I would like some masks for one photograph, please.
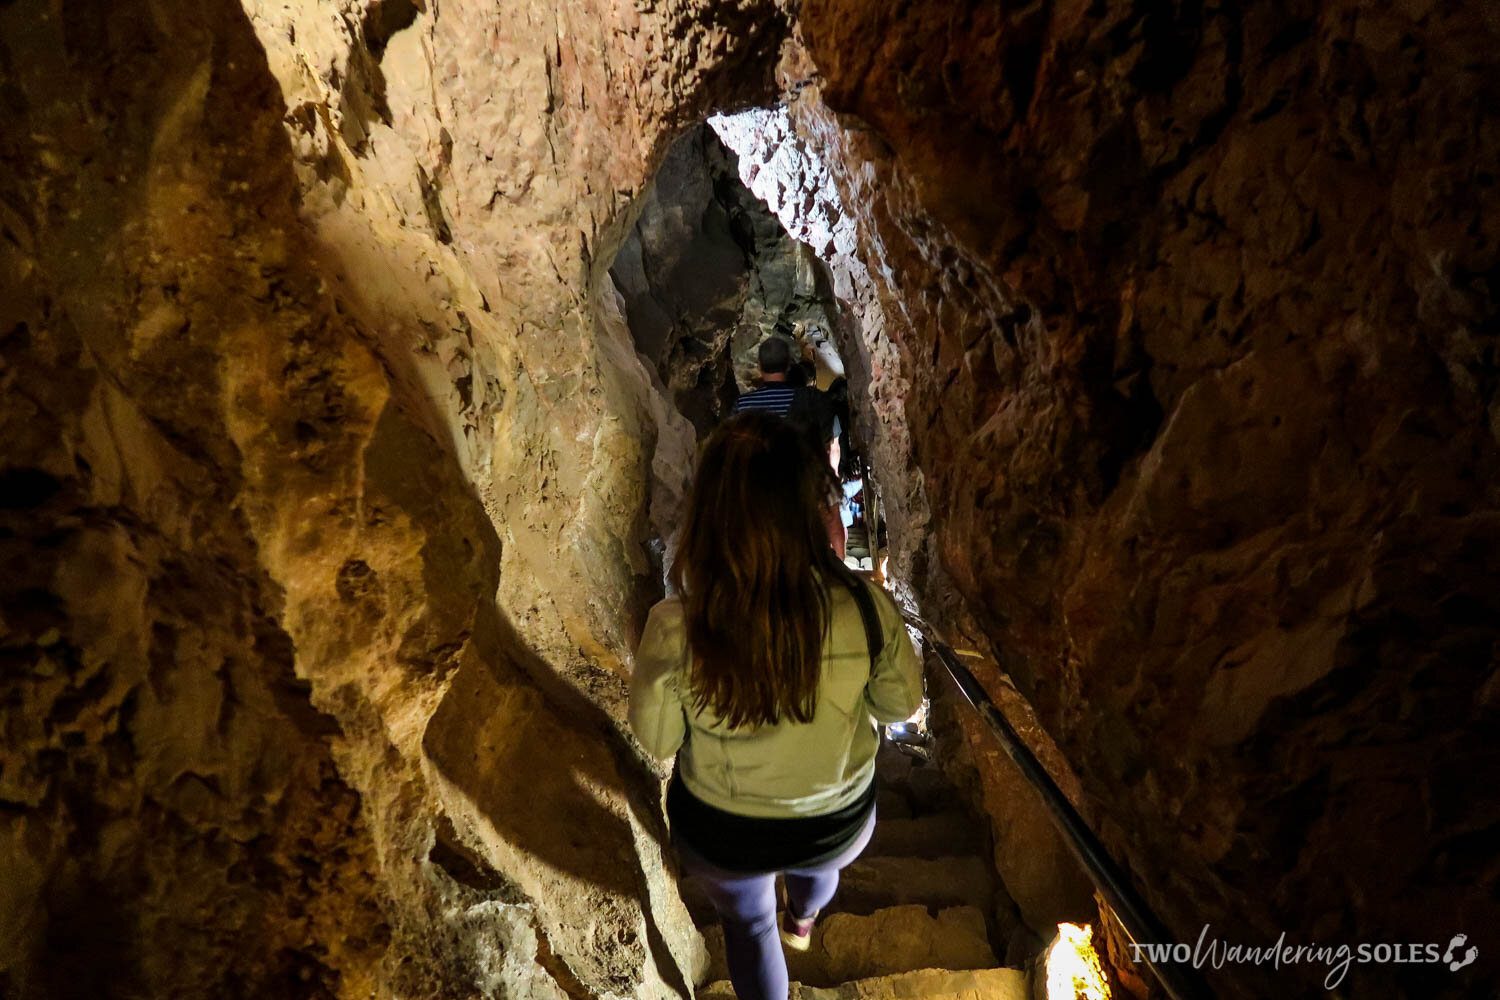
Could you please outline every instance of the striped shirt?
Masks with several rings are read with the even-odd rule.
[[[768,383],[763,387],[739,396],[734,405],[733,412],[738,413],[749,410],[766,411],[782,416],[786,416],[797,391],[795,387],[782,383]]]

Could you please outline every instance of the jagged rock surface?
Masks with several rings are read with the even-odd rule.
[[[861,331],[893,371],[872,369],[871,417],[891,429],[881,470],[893,513],[932,527],[928,548],[901,553],[926,609],[992,649],[1033,700],[1079,774],[1090,811],[1181,938],[1192,940],[1206,921],[1238,941],[1432,940],[1495,923],[1495,869],[1467,845],[1500,816],[1476,776],[1494,771],[1499,595],[1487,568],[1500,560],[1500,397],[1493,363],[1499,142],[1481,112],[1497,95],[1489,56],[1500,28],[1490,10],[1419,3],[1380,7],[1337,2],[1170,10],[1146,3],[999,5],[975,2],[884,5],[821,0],[803,5],[799,22],[817,78],[789,118],[828,169],[873,282],[880,327]],[[1351,990],[1421,995],[1480,986],[1432,967],[1352,969]],[[1219,986],[1260,996],[1272,987],[1239,969]],[[1282,972],[1314,989],[1321,970]]]
[[[762,94],[781,24],[772,4],[671,3],[640,12],[602,4],[547,11],[462,2],[251,3],[10,5],[0,14],[3,405],[4,709],[0,717],[0,991],[7,996],[683,996],[704,955],[666,869],[654,782],[616,727],[636,616],[659,586],[645,543],[672,519],[691,451],[692,429],[652,388],[610,299],[597,293],[629,204],[672,134],[735,91]]]

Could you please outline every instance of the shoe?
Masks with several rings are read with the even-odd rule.
[[[794,918],[789,910],[784,910],[780,925],[780,938],[787,948],[801,952],[809,950],[811,943],[813,927],[817,916],[816,912],[811,916],[801,919]]]

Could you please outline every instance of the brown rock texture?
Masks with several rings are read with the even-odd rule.
[[[1235,941],[1436,940],[1495,923],[1495,871],[1480,843],[1494,832],[1498,806],[1483,777],[1496,767],[1497,518],[1495,320],[1497,138],[1484,111],[1497,97],[1495,16],[1484,7],[1323,3],[1252,5],[865,3],[811,0],[799,23],[817,78],[791,116],[828,168],[874,278],[891,372],[873,371],[873,420],[905,424],[912,464],[879,469],[908,526],[931,516],[931,545],[904,555],[923,604],[983,637],[1031,697],[1081,776],[1089,810],[1178,935],[1191,941],[1205,922]],[[1348,988],[1356,995],[1436,995],[1494,982],[1494,965],[1463,978],[1432,967],[1354,966]],[[1266,995],[1253,969],[1215,977],[1226,994]],[[1311,985],[1322,970],[1283,974]]]
[[[670,520],[691,445],[691,429],[654,391],[611,300],[595,250],[621,239],[632,201],[673,132],[736,90],[763,93],[782,22],[769,3],[554,10],[414,2],[8,5],[0,14],[0,351],[4,580],[0,734],[0,992],[8,997],[97,996],[685,996],[704,956],[666,867],[654,781],[616,728],[635,616],[657,586],[645,542]]]
[[[172,54],[145,62],[129,53],[161,50],[166,40],[142,15],[67,21],[42,9],[6,9],[4,272],[0,282],[4,438],[3,721],[0,726],[0,991],[9,996],[355,995],[368,993],[395,932],[368,875],[378,868],[370,810],[335,766],[336,720],[313,704],[282,621],[282,594],[258,558],[258,539],[241,506],[246,473],[224,420],[205,421],[228,391],[220,346],[255,336],[287,340],[327,319],[292,310],[273,320],[258,306],[274,296],[316,298],[309,275],[288,273],[297,242],[277,224],[291,221],[288,174],[267,167],[262,148],[284,144],[276,117],[225,114],[228,106],[262,106],[271,94],[265,75],[214,73],[204,60],[210,37],[221,37],[220,60],[254,65],[249,32],[217,36],[212,15],[179,20]],[[85,59],[116,66],[109,74],[77,72]],[[258,216],[261,206],[281,207],[281,219]]]

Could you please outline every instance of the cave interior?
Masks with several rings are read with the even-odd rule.
[[[926,628],[928,704],[881,747],[878,833],[791,971],[800,1000],[1095,1000],[1188,995],[1154,975],[1038,792],[934,657],[936,637],[974,679],[1175,943],[1310,946],[1296,960],[1174,963],[1197,996],[1460,997],[1500,996],[1500,795],[1500,447],[1499,16],[1492,5],[1301,0],[1250,3],[694,0],[498,4],[467,0],[14,0],[0,5],[0,879],[0,998],[730,998],[722,935],[702,891],[680,873],[661,809],[664,767],[644,754],[624,721],[635,647],[668,567],[698,444],[753,384],[759,343],[790,338],[819,388],[847,393],[851,557]]]

